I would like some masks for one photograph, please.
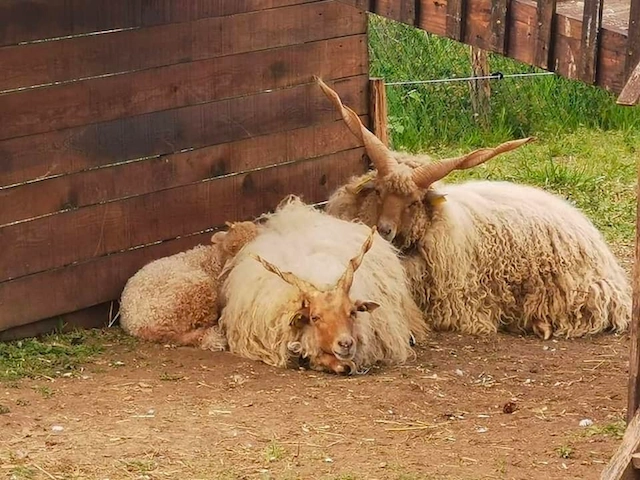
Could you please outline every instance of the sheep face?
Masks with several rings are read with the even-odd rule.
[[[282,272],[274,265],[259,257],[254,257],[268,270],[299,290],[300,306],[293,314],[290,323],[290,327],[301,333],[298,338],[305,338],[304,344],[311,344],[313,348],[303,348],[301,342],[293,342],[288,348],[294,353],[310,356],[311,367],[318,370],[328,369],[337,373],[352,373],[356,368],[353,361],[358,349],[357,316],[359,312],[371,312],[380,306],[374,302],[358,300],[352,301],[349,295],[355,272],[361,264],[365,253],[371,248],[376,228],[373,227],[359,254],[350,260],[345,271],[334,287],[327,290],[321,290],[290,272]]]
[[[294,316],[291,323],[292,328],[301,331],[312,339],[318,353],[311,358],[311,366],[327,366],[338,373],[343,373],[347,365],[351,371],[353,367],[349,365],[353,360],[358,349],[357,316],[359,312],[371,312],[379,307],[378,303],[358,300],[352,301],[344,287],[339,286],[329,291],[317,290],[303,294],[302,306]]]

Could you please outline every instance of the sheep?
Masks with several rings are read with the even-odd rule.
[[[280,368],[294,367],[297,361],[306,361],[313,370],[350,374],[366,372],[374,364],[399,364],[414,356],[413,345],[426,338],[427,328],[420,310],[411,296],[397,250],[365,225],[341,220],[325,214],[292,195],[284,199],[274,212],[263,216],[259,235],[232,260],[221,289],[224,306],[219,322],[222,333],[226,336],[230,352]]]
[[[211,245],[199,245],[189,250],[152,261],[143,267],[127,281],[120,298],[120,325],[126,333],[151,342],[171,343],[181,345],[199,346],[211,350],[225,350],[226,341],[216,328],[220,309],[218,290],[218,276],[222,274],[226,262],[234,256],[247,243],[257,235],[257,225],[251,222],[227,223],[228,230],[215,233],[211,238]]]
[[[530,138],[505,143],[496,148],[479,150],[458,158],[434,161],[427,157],[391,151],[362,125],[357,115],[342,103],[336,92],[317,78],[319,86],[339,111],[352,133],[362,141],[376,170],[352,179],[330,195],[325,212],[342,219],[361,221],[368,225],[376,225],[382,237],[394,243],[404,254],[404,264],[414,297],[435,329],[482,335],[504,330],[516,333],[534,333],[546,341],[553,336],[572,338],[608,331],[623,333],[629,325],[631,308],[631,289],[629,280],[601,234],[583,213],[562,198],[538,188],[501,181],[473,181],[448,185],[438,182],[452,171],[476,166],[499,154],[530,142]]]

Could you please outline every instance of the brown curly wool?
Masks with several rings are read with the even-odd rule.
[[[147,341],[188,345],[197,345],[210,349],[218,350],[226,348],[226,341],[216,328],[220,310],[218,290],[219,286],[218,278],[228,260],[234,257],[244,245],[256,237],[258,230],[256,225],[251,222],[241,222],[231,225],[228,231],[216,233],[212,238],[212,245],[200,245],[186,251],[150,262],[129,279],[123,290],[120,301],[120,325],[126,333]]]

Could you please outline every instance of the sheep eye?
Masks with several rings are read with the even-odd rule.
[[[320,317],[316,315],[312,315],[310,319],[314,323],[318,322],[320,319]]]

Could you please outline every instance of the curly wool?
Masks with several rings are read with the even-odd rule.
[[[126,333],[147,341],[188,345],[199,345],[207,349],[224,350],[227,342],[216,326],[220,309],[218,291],[218,278],[226,262],[257,234],[257,227],[248,221],[233,225],[228,232],[219,232],[212,237],[212,245],[200,245],[186,251],[150,262],[129,279],[123,290],[120,301],[120,325]]]
[[[228,341],[230,351],[247,358],[262,361],[270,365],[283,368],[290,366],[293,359],[291,345],[297,345],[296,354],[313,358],[320,354],[312,327],[307,325],[301,329],[291,328],[290,320],[301,304],[298,290],[270,272],[248,255],[255,254],[276,265],[284,271],[289,271],[320,288],[332,286],[342,274],[350,258],[358,252],[370,231],[365,225],[338,220],[303,203],[297,197],[291,197],[272,214],[266,215],[261,234],[234,259],[229,274],[221,289],[226,304],[219,321]],[[356,322],[358,346],[354,362],[359,369],[379,363],[402,363],[415,354],[408,343],[412,334],[418,340],[424,339],[427,331],[421,312],[410,295],[403,269],[395,248],[376,234],[371,250],[365,255],[362,264],[355,274],[349,297],[380,303],[380,307],[369,314],[359,314]]]
[[[537,188],[505,182],[487,181],[471,181],[463,184],[434,185],[435,192],[446,195],[446,202],[435,205],[425,201],[409,214],[411,221],[403,224],[394,242],[404,253],[403,263],[411,283],[412,294],[434,328],[474,334],[489,334],[501,329],[517,332],[531,332],[536,322],[551,325],[555,336],[578,337],[610,330],[623,333],[629,325],[631,308],[631,288],[628,278],[598,230],[580,211],[561,198]],[[357,190],[368,177],[364,175],[353,179],[333,193],[326,207],[326,212],[344,220],[360,220],[371,226],[377,221],[378,200],[370,189]],[[414,166],[419,160],[400,154],[397,160]]]

